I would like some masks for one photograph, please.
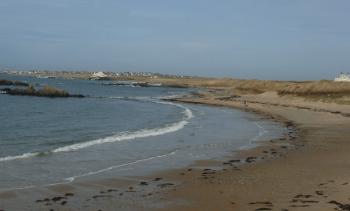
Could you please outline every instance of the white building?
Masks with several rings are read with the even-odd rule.
[[[94,72],[92,75],[92,77],[96,78],[100,78],[107,77],[107,75],[103,72]]]
[[[340,73],[340,75],[336,77],[335,77],[334,81],[339,82],[350,82],[350,74],[348,73]]]

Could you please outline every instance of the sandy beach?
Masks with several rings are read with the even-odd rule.
[[[216,172],[214,178],[207,180],[199,179],[195,177],[188,177],[184,185],[175,192],[170,193],[169,198],[183,198],[195,202],[190,205],[168,208],[166,210],[217,210],[335,210],[349,210],[349,201],[348,194],[350,190],[349,181],[349,156],[348,151],[350,147],[349,142],[349,129],[348,106],[327,105],[330,110],[325,110],[326,104],[305,102],[299,99],[286,101],[281,105],[277,97],[269,96],[265,94],[265,96],[250,96],[241,98],[237,100],[223,100],[212,98],[178,99],[183,102],[200,103],[227,106],[245,109],[251,109],[293,122],[298,131],[298,136],[294,139],[289,141],[285,140],[274,141],[250,151],[240,153],[243,160],[253,156],[264,159],[254,163],[245,164],[239,167],[241,171],[230,170]],[[270,156],[272,151],[274,155]]]
[[[259,146],[253,149],[236,152],[234,157],[228,157],[225,162],[213,160],[202,160],[187,168],[164,172],[159,172],[152,176],[140,178],[113,179],[54,185],[49,187],[6,191],[0,193],[0,209],[5,210],[240,210],[349,210],[350,174],[350,165],[349,144],[350,130],[349,106],[343,105],[306,101],[300,98],[289,97],[288,100],[271,92],[258,95],[245,95],[238,98],[228,97],[210,93],[179,98],[173,100],[179,102],[231,107],[255,113],[261,117],[284,124],[287,129],[284,136],[276,140],[267,140]]]
[[[157,0],[139,1],[67,1],[34,0],[30,1],[0,0],[0,211],[332,211],[350,211],[350,58],[350,30],[347,26],[350,19],[350,1],[313,0],[257,1],[236,0],[232,1],[161,1]]]

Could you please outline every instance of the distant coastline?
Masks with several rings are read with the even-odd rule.
[[[100,78],[96,77],[96,72],[55,71],[5,71],[6,74],[22,76],[27,76],[41,78],[61,78],[68,79],[91,80],[101,80],[106,81],[103,85],[133,85],[147,87],[156,87],[160,86],[164,87],[185,88],[199,88],[217,90],[225,90],[226,97],[231,96],[239,96],[249,94],[262,94],[268,92],[275,92],[280,96],[301,97],[313,101],[332,102],[340,104],[350,104],[350,82],[335,82],[331,80],[309,81],[284,81],[262,80],[251,80],[228,78],[214,78],[191,76],[175,75],[171,75],[155,73],[141,73],[126,72],[122,73],[108,72],[97,72],[104,75]]]

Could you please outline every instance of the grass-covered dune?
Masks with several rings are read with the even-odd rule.
[[[148,79],[136,78],[135,79],[140,81],[144,80],[154,83],[161,83],[166,86],[166,85],[186,87],[220,89],[224,90],[228,94],[236,95],[257,94],[261,94],[267,92],[275,92],[281,96],[293,96],[302,97],[307,99],[316,100],[338,102],[350,104],[350,82],[336,82],[328,80],[312,81],[283,81],[261,80],[247,80],[227,78],[218,79],[214,78],[203,78],[196,77],[192,78],[175,79],[167,78]]]
[[[176,79],[175,79],[149,79],[153,82],[158,82],[167,85],[171,85],[185,87],[183,86],[189,87],[222,88],[232,89],[243,92],[255,94],[259,93],[263,93],[269,91],[275,91],[282,95],[290,94],[297,95],[308,95],[331,94],[337,93],[342,94],[350,94],[350,82],[336,82],[328,80],[312,81],[283,81],[261,80],[251,80],[233,79],[225,78],[221,79],[207,78]]]

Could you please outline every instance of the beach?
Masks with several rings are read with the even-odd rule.
[[[265,145],[246,152],[242,152],[242,159],[252,156],[261,157],[266,157],[266,152],[276,151],[278,156],[274,158],[261,160],[255,163],[242,165],[239,171],[223,171],[217,172],[212,180],[203,180],[188,176],[187,184],[171,193],[169,198],[184,198],[194,201],[193,205],[174,207],[165,210],[203,210],[203,206],[207,210],[331,210],[335,209],[342,210],[349,210],[349,204],[348,194],[350,190],[349,181],[349,156],[348,152],[350,148],[348,141],[349,133],[349,123],[348,110],[346,106],[329,105],[333,110],[322,110],[326,104],[320,103],[312,103],[313,107],[306,106],[308,102],[302,104],[300,100],[286,102],[282,105],[261,101],[265,98],[261,96],[255,97],[251,96],[244,99],[230,101],[211,98],[187,99],[178,99],[183,102],[201,103],[224,106],[231,106],[236,108],[249,109],[280,117],[293,122],[298,130],[298,135],[293,142],[299,146],[290,150],[283,149],[285,141],[283,140]],[[253,104],[248,102],[253,100]]]
[[[349,109],[347,105],[342,105],[308,101],[298,98],[291,98],[285,99],[272,93],[266,93],[258,95],[247,95],[237,98],[227,97],[211,92],[199,95],[192,95],[170,100],[183,103],[230,107],[253,113],[263,119],[267,119],[278,122],[288,128],[284,136],[273,140],[267,140],[253,149],[234,151],[234,157],[226,156],[226,161],[214,160],[199,160],[195,163],[185,168],[157,172],[149,176],[92,180],[32,189],[4,191],[0,195],[1,201],[5,202],[1,208],[5,210],[18,210],[31,207],[27,210],[180,210],[335,210],[348,210],[350,186],[348,176],[350,172],[349,154],[350,146],[348,142],[350,121],[349,116]]]
[[[161,1],[157,0],[141,1],[52,1],[36,0],[30,1],[0,0],[0,7],[0,121],[0,211],[327,211],[350,211],[350,59],[350,29],[346,26],[350,17],[350,1],[245,1]]]

